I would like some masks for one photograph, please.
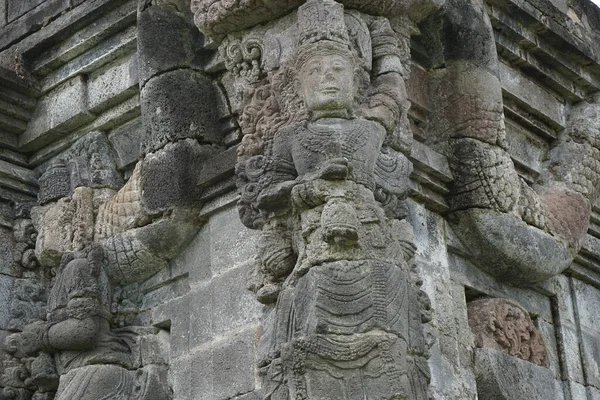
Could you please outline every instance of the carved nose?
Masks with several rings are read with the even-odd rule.
[[[323,75],[323,79],[325,79],[329,80],[333,78],[334,78],[334,74],[332,70],[328,69],[324,71]]]

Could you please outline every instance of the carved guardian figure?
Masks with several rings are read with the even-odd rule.
[[[263,232],[260,253],[264,282],[257,290],[258,298],[265,303],[277,301],[262,341],[265,399],[426,399],[427,371],[417,368],[414,359],[421,356],[411,341],[411,319],[418,321],[412,334],[420,336],[420,305],[408,262],[411,257],[401,243],[411,241],[400,211],[410,168],[405,157],[389,145],[392,137],[405,127],[399,125],[408,108],[396,35],[386,19],[344,13],[344,6],[334,1],[309,1],[297,10],[296,52],[290,68],[294,71],[293,86],[305,110],[306,119],[283,126],[264,142],[264,153],[241,160],[238,166],[242,192],[249,195],[240,202],[243,217],[253,213],[258,217],[246,220],[253,228],[258,218]],[[352,42],[346,20],[358,31],[359,48],[368,50],[369,57],[361,57]]]

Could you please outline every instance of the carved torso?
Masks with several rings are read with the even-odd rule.
[[[370,121],[358,119],[349,120],[336,118],[325,118],[314,122],[293,126],[280,132],[276,137],[273,151],[275,160],[292,163],[298,176],[304,177],[316,172],[328,161],[337,158],[347,158],[350,169],[348,179],[374,190],[374,172],[375,166],[385,134],[384,128],[380,125]]]

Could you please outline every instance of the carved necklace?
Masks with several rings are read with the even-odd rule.
[[[338,131],[333,127],[325,125],[307,124],[306,130],[298,139],[302,147],[311,152],[326,155],[330,154],[332,149],[332,143],[337,149],[341,149],[341,153],[345,155],[349,155],[353,154],[367,143],[368,137],[368,130],[366,126],[354,126],[352,130],[348,130]]]

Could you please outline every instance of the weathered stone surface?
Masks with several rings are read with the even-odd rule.
[[[211,270],[213,274],[220,274],[228,270],[239,266],[253,260],[255,253],[258,240],[257,233],[243,226],[239,220],[238,214],[236,208],[227,208],[209,220],[208,227],[210,230],[210,244]],[[231,234],[235,231],[235,235]]]
[[[145,134],[142,140],[142,149],[144,154],[158,150],[170,142],[188,138],[211,143],[219,143],[221,136],[219,121],[225,114],[221,101],[220,92],[213,82],[201,73],[191,70],[177,70],[171,72],[167,72],[148,81],[141,92],[142,121],[144,128]]]
[[[256,324],[260,316],[260,304],[254,301],[252,294],[247,288],[253,265],[246,264],[230,270],[213,278],[210,282],[204,282],[196,287],[188,294],[190,309],[190,322],[189,345],[191,349],[201,346],[232,330],[241,329],[246,326]]]
[[[72,146],[46,165],[40,179],[40,190],[38,194],[38,200],[42,205],[72,194],[76,188],[81,187],[119,189],[123,183],[122,176],[117,170],[114,152],[105,134],[98,132],[93,132],[76,141]]]
[[[138,63],[138,58],[136,54],[115,65],[110,65],[104,69],[93,74],[88,80],[88,106],[91,112],[98,113],[103,111],[134,95],[139,90]]]
[[[55,132],[56,134],[68,132],[94,119],[93,115],[89,113],[87,103],[87,94],[86,83],[83,76],[77,76],[65,83],[46,95],[38,104],[33,117],[19,141],[21,148],[25,150],[41,144],[50,142],[57,135],[50,137],[44,134],[50,131]]]
[[[310,0],[297,9],[295,34],[287,40],[298,47],[289,54],[274,49],[269,65],[260,63],[263,47],[254,35],[224,41],[220,50],[244,100],[240,123],[244,137],[238,149],[237,178],[242,197],[238,203],[241,220],[248,228],[259,229],[257,278],[251,287],[260,302],[275,305],[264,318],[259,357],[265,397],[343,399],[375,398],[388,399],[401,398],[426,399],[430,377],[422,323],[429,322],[425,310],[429,303],[409,265],[415,250],[403,200],[407,195],[412,164],[401,152],[410,141],[402,48],[408,37],[397,37],[386,18],[363,19],[362,15],[347,13],[339,2]]]
[[[82,187],[75,190],[71,197],[65,197],[57,202],[41,207],[37,207],[32,210],[32,221],[38,232],[35,251],[36,257],[43,266],[56,266],[66,253],[83,250],[92,243],[94,232],[94,220],[93,189]]]
[[[109,398],[183,400],[411,399],[458,400],[481,398],[595,399],[599,395],[596,302],[600,276],[597,127],[600,80],[600,12],[587,0],[381,0],[238,1],[216,0],[47,0],[0,33],[0,42],[17,44],[1,52],[0,89],[0,146],[0,189],[0,279],[13,279],[9,297],[0,295],[10,315],[7,327],[23,341],[0,347],[0,398],[50,400],[59,388],[58,400]],[[511,298],[523,306],[494,311],[475,335],[469,328],[467,306],[486,296]],[[41,195],[34,216],[41,238],[32,238],[23,209],[35,199],[38,176]],[[543,334],[549,370],[519,361],[519,357],[542,362],[532,340]],[[191,3],[208,42],[191,24]],[[483,344],[515,354],[484,354]],[[7,0],[0,0],[0,28],[5,24]],[[35,242],[44,249],[39,267],[34,253]],[[26,0],[11,3],[24,9],[39,0]],[[0,328],[2,343],[9,334]]]
[[[138,51],[140,63],[140,82],[142,87],[152,78],[163,72],[192,67],[198,63],[195,59],[203,43],[202,35],[194,25],[185,9],[178,10],[174,4],[150,6],[140,11],[138,15],[137,25],[138,33]]]
[[[45,0],[39,8],[32,10],[27,17],[17,19],[11,26],[11,29],[4,29],[0,34],[0,50],[3,50],[28,35],[38,30],[44,23],[44,21],[52,19],[70,7],[69,0]],[[21,0],[10,0],[15,8],[20,8]]]
[[[590,330],[582,327],[581,336],[583,360],[583,366],[587,380],[587,384],[597,389],[600,389],[600,360],[598,356],[600,353],[600,340],[598,337],[598,331]]]
[[[133,164],[138,161],[141,153],[140,145],[140,141],[143,136],[143,128],[140,120],[138,118],[130,123],[116,129],[109,134],[108,138],[117,155],[117,168],[122,169]]]
[[[503,279],[519,282],[527,282],[543,280],[555,275],[571,263],[571,254],[566,246],[555,238],[541,231],[531,228],[512,215],[486,211],[476,208],[465,211],[455,212],[453,221],[460,232],[469,232],[469,238],[463,238],[464,245],[473,253],[474,261],[488,272]]]
[[[2,226],[0,226],[0,273],[6,275],[13,275],[13,247],[15,243],[13,236],[12,230]]]
[[[8,21],[11,22],[37,6],[41,4],[47,0],[25,0],[21,1],[17,0],[8,0],[7,15]]]
[[[533,399],[538,400],[558,398],[558,384],[554,379],[552,372],[548,369],[492,349],[475,349],[475,369],[478,397],[487,400],[522,400]]]
[[[15,278],[7,275],[0,274],[0,300],[4,305],[10,304],[14,294],[13,290]],[[0,329],[8,329],[9,323],[12,317],[11,311],[9,307],[2,307],[0,310]]]
[[[192,139],[185,139],[168,145],[154,153],[148,154],[143,161],[141,167],[141,175],[142,203],[144,208],[150,213],[155,214],[178,206],[189,207],[198,206],[201,199],[202,189],[199,185],[204,165],[209,158],[218,157],[219,148],[210,146],[202,146],[196,141]]]
[[[254,390],[255,384],[254,371],[246,367],[255,361],[254,338],[256,331],[256,327],[252,327],[216,342],[209,349],[202,349],[192,354],[190,370],[191,376],[195,378],[191,383],[191,398],[200,400],[227,399]],[[223,371],[228,371],[224,375]]]
[[[2,28],[6,25],[7,21],[7,16],[6,11],[7,3],[6,5],[7,0],[3,0],[1,1],[0,2],[0,28]]]

